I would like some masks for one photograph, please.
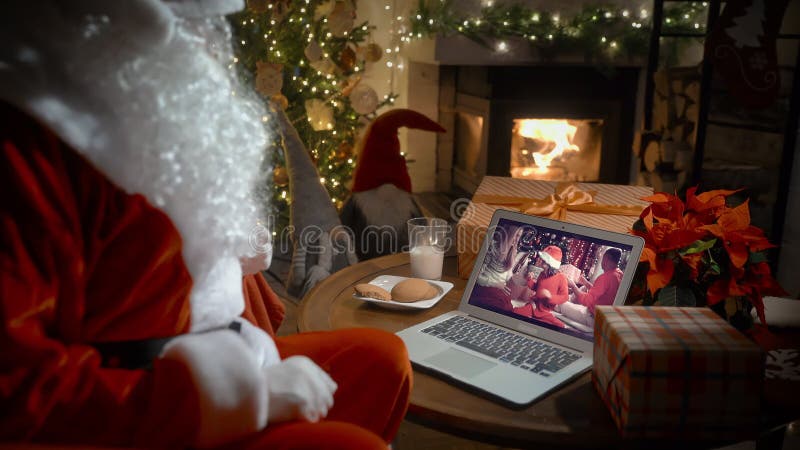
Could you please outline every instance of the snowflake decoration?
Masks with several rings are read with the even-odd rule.
[[[795,381],[800,381],[800,351],[793,349],[779,349],[768,352],[766,362],[767,367],[765,373],[766,378],[771,379],[783,379]]]

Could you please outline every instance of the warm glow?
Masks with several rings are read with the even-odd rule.
[[[579,147],[572,143],[577,127],[569,124],[567,120],[557,119],[524,119],[519,122],[519,127],[518,134],[526,138],[536,140],[547,144],[544,151],[530,150],[538,171],[545,171],[556,158],[558,158],[568,151],[580,151]],[[523,150],[523,154],[527,154],[527,150]]]

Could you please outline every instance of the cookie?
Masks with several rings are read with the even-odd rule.
[[[391,294],[391,299],[394,301],[407,303],[430,299],[434,297],[438,294],[438,289],[425,280],[416,278],[410,278],[396,284],[392,289]]]
[[[365,283],[354,285],[355,294],[359,296],[364,297],[372,298],[385,301],[391,300],[391,296],[390,292],[378,286],[371,284]]]

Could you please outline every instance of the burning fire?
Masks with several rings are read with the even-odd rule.
[[[542,142],[541,148],[530,152],[536,167],[531,171],[545,172],[554,159],[558,158],[568,151],[580,151],[580,147],[572,143],[577,127],[569,124],[567,120],[559,119],[525,119],[519,121],[518,135]],[[522,155],[528,154],[528,150],[523,148]],[[523,176],[530,175],[523,172]]]

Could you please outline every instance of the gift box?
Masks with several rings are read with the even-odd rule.
[[[764,355],[761,349],[708,308],[600,306],[596,308],[592,382],[607,406],[623,437],[657,439],[707,439],[711,440],[752,439],[757,433],[764,372]]]
[[[469,278],[493,212],[498,209],[508,209],[616,232],[627,233],[642,211],[649,203],[640,199],[653,194],[651,187],[587,183],[569,183],[485,176],[463,213],[457,225],[458,274],[462,278]]]

